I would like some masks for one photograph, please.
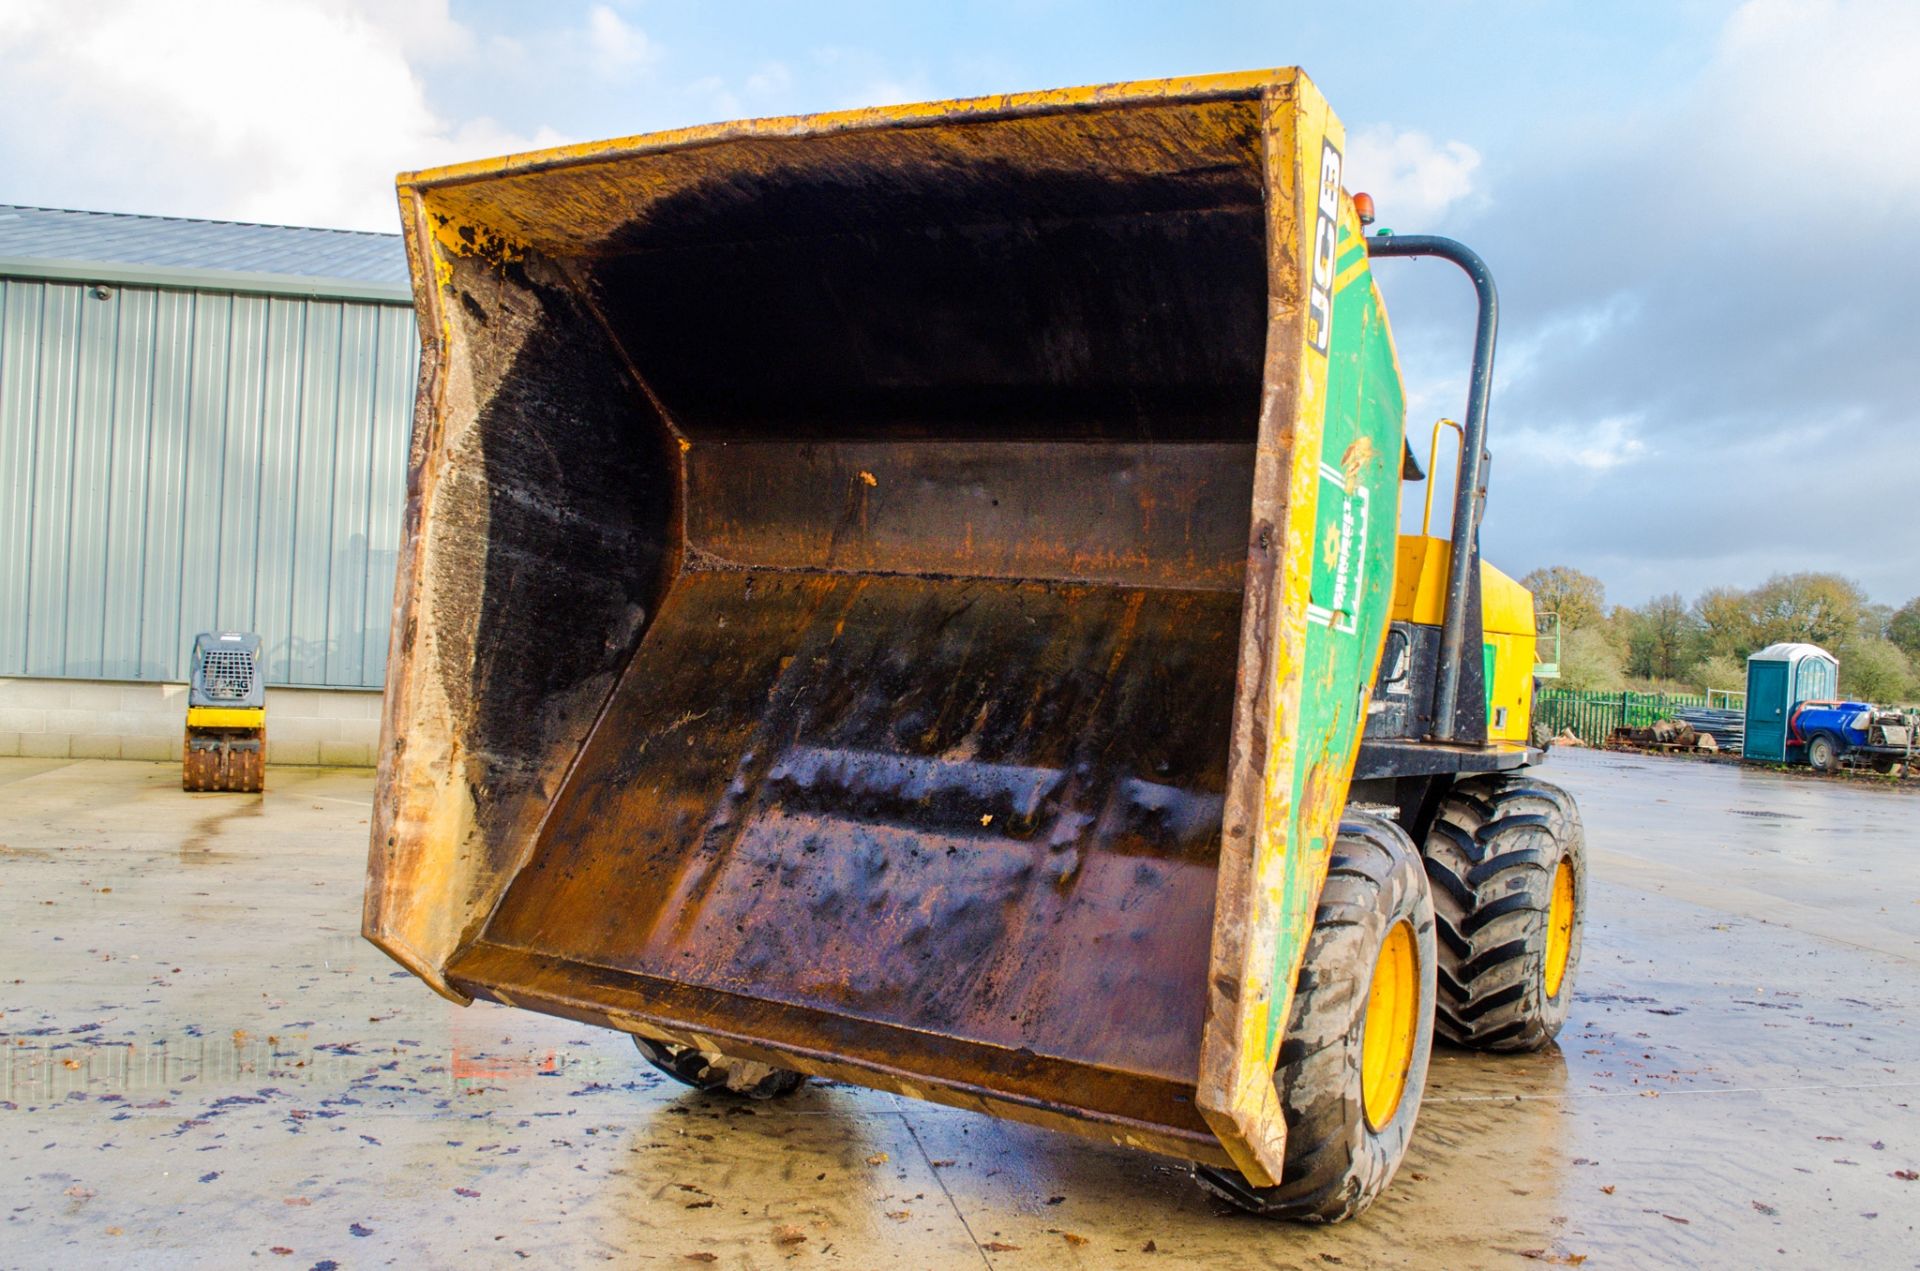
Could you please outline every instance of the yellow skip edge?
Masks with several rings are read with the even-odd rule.
[[[1253,92],[1294,76],[1290,67],[1239,72],[1113,83],[1072,88],[886,106],[710,124],[537,150],[401,173],[398,178],[400,185],[423,187],[504,176],[530,169],[575,165],[710,142],[755,137],[788,136],[894,124],[940,121],[950,115],[1003,111],[1016,112],[1154,100],[1185,95]]]
[[[264,728],[265,708],[205,707],[189,707],[186,722],[189,727],[245,728]]]

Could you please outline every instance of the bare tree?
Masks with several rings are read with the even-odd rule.
[[[1596,626],[1606,615],[1605,588],[1598,578],[1568,566],[1557,565],[1535,569],[1520,581],[1534,596],[1537,613],[1558,613],[1562,629],[1568,631]]]

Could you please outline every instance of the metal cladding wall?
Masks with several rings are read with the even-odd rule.
[[[418,347],[412,309],[392,303],[0,278],[0,675],[183,681],[193,634],[213,628],[253,630],[264,636],[271,684],[379,688],[383,679]]]

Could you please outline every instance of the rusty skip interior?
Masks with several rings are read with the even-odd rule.
[[[429,341],[402,586],[368,934],[443,989],[725,1046],[734,1053],[1056,1124],[1069,1123],[1192,1158],[1226,1161],[1193,1105],[1236,679],[1255,449],[1264,385],[1290,373],[1287,349],[1268,367],[1269,243],[1263,100],[1258,93],[921,120],[913,125],[719,136],[636,152],[403,185],[417,278],[444,334]],[[432,279],[434,241],[451,273]]]

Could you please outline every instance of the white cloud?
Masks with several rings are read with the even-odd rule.
[[[631,25],[606,4],[597,4],[591,9],[588,16],[586,38],[596,68],[603,74],[611,74],[630,69],[652,60],[654,53],[652,44],[641,30]]]
[[[486,154],[528,149],[563,140],[549,128],[523,134],[484,117],[448,120],[431,108],[414,61],[468,58],[477,47],[473,34],[450,16],[444,0],[201,0],[190,11],[134,0],[12,6],[0,22],[0,117],[12,121],[0,138],[0,167],[12,176],[0,198],[73,206],[375,229],[396,228],[392,182],[396,172]]]
[[[1688,146],[1684,152],[1720,202],[1718,215],[1743,219],[1794,219],[1809,214],[1903,222],[1920,208],[1920,63],[1920,5],[1908,0],[1747,0],[1724,25],[1712,61],[1693,95],[1692,111],[1677,126],[1708,144]]]
[[[763,64],[747,78],[745,86],[748,93],[757,96],[774,96],[788,91],[792,85],[793,79],[790,68],[782,62],[770,61]]]
[[[785,101],[793,83],[792,72],[786,64],[777,60],[763,63],[736,85],[726,77],[715,75],[704,76],[690,82],[685,91],[689,98],[700,103],[706,119],[731,120],[749,116],[784,113]]]
[[[1639,319],[1643,303],[1633,293],[1619,292],[1564,309],[1530,325],[1525,332],[1505,334],[1496,349],[1496,399],[1559,359],[1584,353],[1611,334]]]
[[[1648,445],[1637,435],[1645,422],[1637,416],[1610,416],[1551,431],[1521,427],[1509,430],[1500,443],[1503,453],[1552,469],[1577,468],[1593,474],[1605,473],[1650,455]]]
[[[1482,158],[1472,146],[1460,141],[1437,142],[1423,132],[1373,125],[1349,134],[1345,186],[1372,194],[1382,224],[1411,232],[1426,232],[1439,224],[1450,209],[1477,194],[1474,177]]]

